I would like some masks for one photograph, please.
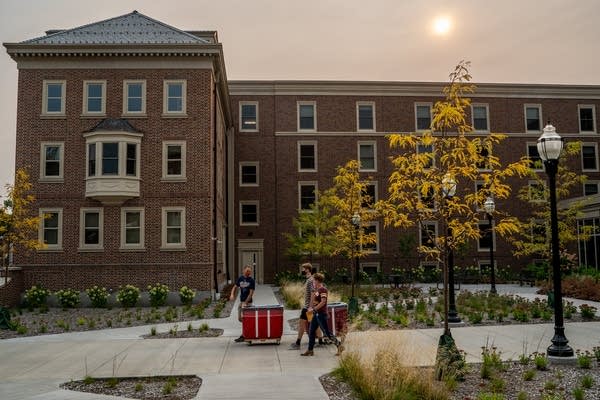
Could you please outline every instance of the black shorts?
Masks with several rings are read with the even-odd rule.
[[[300,319],[307,321],[308,320],[307,315],[307,308],[302,308],[301,312]]]

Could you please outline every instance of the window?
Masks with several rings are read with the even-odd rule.
[[[162,249],[185,249],[185,207],[162,207]]]
[[[583,192],[584,196],[595,195],[600,193],[599,187],[600,183],[600,182],[596,181],[589,181],[583,184]]]
[[[63,211],[62,208],[39,209],[40,222],[39,237],[40,243],[44,243],[45,247],[39,250],[62,250],[62,215]]]
[[[247,102],[243,101],[245,102],[240,102],[240,127],[240,131],[254,132],[259,130],[258,119],[258,102]]]
[[[370,276],[374,276],[378,273],[379,273],[381,269],[380,264],[379,262],[361,262],[359,268],[360,266],[360,271],[365,273]]]
[[[87,177],[130,177],[139,178],[139,138],[118,138],[118,141],[107,141],[102,137],[96,138],[88,138],[87,149]]]
[[[426,247],[433,248],[435,247],[435,242],[437,238],[437,222],[429,222],[425,221],[420,224],[420,232],[419,236],[420,240],[419,244]]]
[[[372,141],[365,142],[359,141],[358,144],[359,171],[377,171],[376,152],[376,142]]]
[[[259,206],[258,201],[240,201],[240,225],[259,225]]]
[[[596,133],[595,114],[595,105],[578,105],[579,123],[580,132],[584,133],[585,132]]]
[[[419,188],[419,192],[418,192],[420,200],[424,209],[432,210],[436,210],[434,195],[434,190],[432,187],[428,187],[426,191],[427,192],[424,192],[425,188]]]
[[[42,142],[40,153],[41,157],[40,164],[40,181],[54,181],[63,182],[63,164],[64,152],[64,143],[60,142]]]
[[[431,125],[431,103],[416,103],[415,106],[416,130],[418,131],[429,130]]]
[[[527,105],[526,103],[525,108],[526,132],[541,132],[542,127],[541,124],[542,118],[541,109],[541,105]]]
[[[162,180],[182,181],[186,179],[186,141],[165,141],[163,144],[163,167]]]
[[[317,142],[298,142],[298,170],[301,172],[317,172]]]
[[[473,104],[472,107],[472,126],[475,131],[489,131],[489,110],[487,105]]]
[[[434,165],[435,157],[434,159],[433,145],[417,144],[417,155],[423,155],[423,158],[419,157],[420,162],[424,169],[431,169]]]
[[[537,144],[535,143],[527,143],[527,156],[530,161],[530,166],[533,170],[538,171],[543,171],[543,163],[538,151]]]
[[[532,243],[543,244],[547,242],[547,228],[545,220],[532,220],[531,227],[531,239]]]
[[[165,80],[163,87],[164,94],[163,103],[163,114],[168,115],[184,116],[186,113],[186,80]]]
[[[598,171],[597,144],[593,143],[586,143],[581,146],[582,168],[583,171]]]
[[[239,166],[240,186],[259,186],[259,162],[240,162]]]
[[[366,184],[365,188],[362,192],[361,197],[361,207],[367,209],[373,209],[374,205],[378,200],[377,182],[370,182]]]
[[[367,252],[372,253],[379,253],[379,226],[378,222],[372,222],[367,225],[363,226],[363,236],[371,236],[375,241],[371,243],[362,243],[362,249]]]
[[[484,144],[479,147],[478,151],[478,155],[479,159],[476,163],[477,168],[482,171],[487,171],[491,170],[491,166],[490,161],[491,152],[489,148],[486,144]]]
[[[536,181],[530,181],[528,184],[528,196],[530,201],[537,202],[541,202],[545,201],[546,197],[545,196],[545,185]]]
[[[317,182],[299,182],[298,185],[299,211],[310,211],[312,205],[316,202],[317,192]]]
[[[105,113],[106,95],[105,97],[106,89],[106,81],[84,81],[83,115],[104,115]]]
[[[91,249],[99,250],[103,248],[103,209],[99,208],[85,208],[81,210],[80,218],[81,222],[80,229],[80,250]]]
[[[375,131],[375,104],[372,102],[357,102],[357,123],[358,131]]]
[[[65,105],[66,81],[62,80],[43,80],[43,95],[42,116],[65,116]]]
[[[485,188],[485,184],[484,181],[475,181],[475,192],[477,201],[476,208],[477,211],[484,211],[483,202],[484,204],[485,199],[487,199],[487,196],[482,195],[482,190],[483,192]]]
[[[124,100],[123,109],[123,114],[134,115],[145,115],[146,111],[146,80],[132,80],[130,81],[124,81],[124,92],[123,96]]]
[[[485,221],[486,222],[480,221],[478,224],[480,234],[478,242],[478,251],[489,251],[494,242],[494,236],[493,230],[489,230],[489,222]]]
[[[121,249],[144,249],[144,208],[121,208]]]
[[[316,131],[316,104],[313,100],[312,102],[298,102],[297,104],[298,112],[297,110],[298,118],[298,131]]]

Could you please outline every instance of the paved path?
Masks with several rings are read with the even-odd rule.
[[[149,334],[150,326],[145,326],[0,340],[0,400],[23,399],[117,399],[113,397],[61,390],[58,386],[62,382],[81,379],[87,374],[98,377],[121,376],[139,376],[173,374],[196,374],[204,380],[196,399],[299,399],[324,400],[328,398],[318,381],[319,376],[328,372],[338,364],[333,346],[316,348],[314,357],[300,357],[298,351],[286,350],[295,339],[295,332],[285,323],[282,345],[248,345],[232,341],[240,334],[241,327],[234,309],[230,318],[196,321],[192,322],[195,328],[205,321],[213,328],[224,328],[223,336],[215,338],[163,339],[143,340],[140,335]],[[466,350],[468,361],[480,361],[481,346],[487,342],[499,348],[505,358],[518,358],[526,344],[528,353],[538,350],[544,352],[553,333],[553,324],[454,328],[452,332],[460,349]],[[403,350],[408,363],[419,365],[432,365],[441,329],[412,330],[354,333],[347,339],[346,346],[348,351],[359,351],[369,358],[381,346]],[[600,344],[600,322],[586,323],[566,323],[566,334],[574,349],[591,349]],[[271,286],[262,285],[257,288],[254,304],[276,304]],[[285,320],[298,317],[298,311],[285,311]],[[174,323],[157,325],[157,331],[168,331]],[[499,286],[500,291],[520,290],[517,287]],[[520,293],[528,296],[534,293]]]

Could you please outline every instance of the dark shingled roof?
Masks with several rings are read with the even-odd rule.
[[[126,119],[120,119],[106,118],[99,122],[99,123],[89,130],[83,133],[105,131],[123,131],[133,133],[143,133],[137,129],[130,124]]]

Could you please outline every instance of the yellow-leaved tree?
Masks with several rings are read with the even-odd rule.
[[[32,186],[29,180],[29,175],[25,169],[21,168],[15,172],[15,180],[13,185],[7,185],[8,196],[0,209],[0,251],[2,258],[3,267],[6,267],[5,276],[8,277],[8,265],[7,261],[10,251],[14,252],[20,249],[26,250],[39,248],[45,246],[37,240],[37,234],[41,218],[38,216],[32,216],[31,205],[36,199],[31,193]]]
[[[418,226],[423,239],[418,247],[419,253],[442,266],[444,278],[444,334],[439,342],[447,348],[455,348],[448,325],[448,271],[449,259],[455,249],[478,240],[481,234],[479,224],[482,215],[480,210],[488,196],[496,200],[508,198],[512,190],[506,179],[516,176],[523,177],[529,173],[529,160],[524,157],[515,162],[504,165],[492,150],[506,137],[500,134],[476,134],[468,121],[466,112],[471,103],[467,95],[473,93],[475,88],[470,82],[469,63],[462,60],[450,75],[449,85],[444,88],[445,99],[436,102],[432,108],[430,129],[421,132],[389,135],[389,143],[393,153],[391,160],[394,169],[389,178],[388,198],[378,202],[377,207],[383,216],[385,226],[408,228]],[[515,217],[495,214],[495,232],[505,237],[517,233],[518,223]],[[476,181],[484,183],[478,191],[473,190]],[[438,376],[445,375],[448,365],[441,365],[442,371]]]

